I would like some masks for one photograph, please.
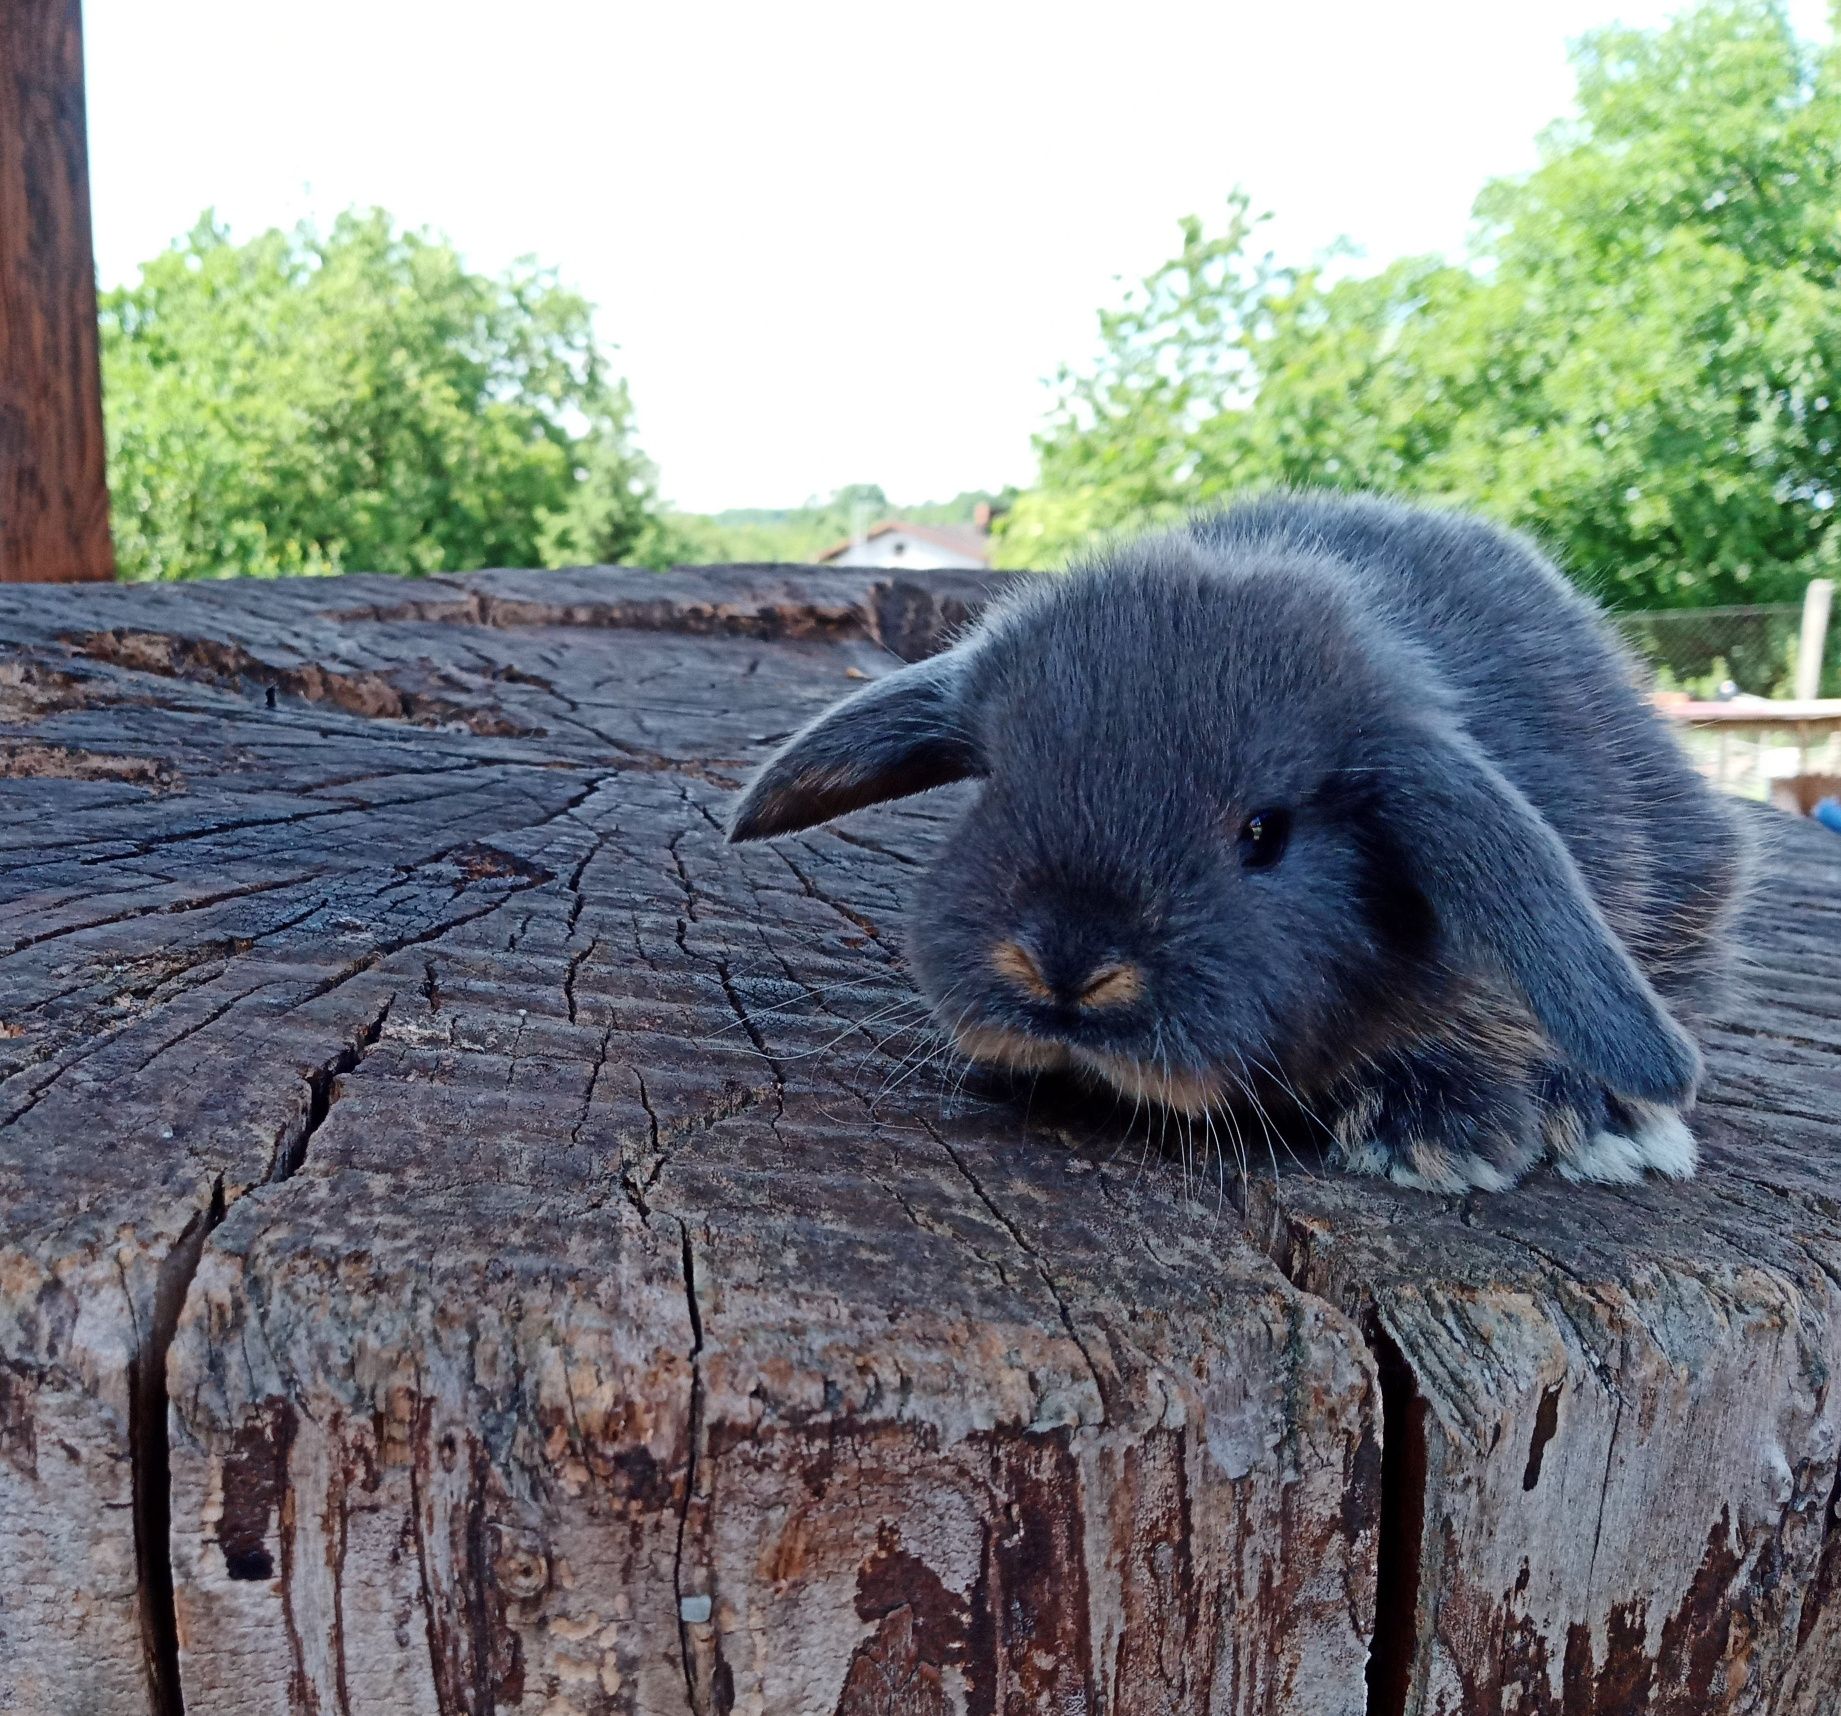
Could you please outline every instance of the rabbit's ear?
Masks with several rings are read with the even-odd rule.
[[[1619,1095],[1660,1103],[1679,1103],[1691,1097],[1699,1076],[1699,1053],[1632,960],[1594,902],[1568,850],[1545,819],[1465,735],[1428,733],[1389,794],[1393,820],[1408,849],[1410,866],[1445,930],[1461,948],[1495,964],[1513,978],[1545,1032],[1578,1068],[1596,1076]]]
[[[891,673],[819,716],[787,742],[760,770],[731,814],[728,837],[734,843],[797,831],[868,805],[906,796],[984,772],[981,761],[963,723],[960,700],[966,658],[958,649]]]

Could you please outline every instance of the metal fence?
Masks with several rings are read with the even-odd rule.
[[[1712,698],[1735,691],[1765,697],[1791,697],[1803,610],[1799,603],[1621,613],[1612,617],[1634,649],[1654,669],[1660,689],[1685,691],[1697,697]],[[1830,626],[1824,658],[1822,696],[1841,696],[1841,627]]]
[[[1649,664],[1659,689],[1707,702],[1732,700],[1735,717],[1744,708],[1744,719],[1695,723],[1681,732],[1685,745],[1707,776],[1728,791],[1790,804],[1808,796],[1800,788],[1841,773],[1841,737],[1830,722],[1753,724],[1755,699],[1768,699],[1788,712],[1807,707],[1796,699],[1841,697],[1841,628],[1826,624],[1830,586],[1814,585],[1805,602],[1625,613],[1612,616],[1633,649]],[[1819,679],[1797,681],[1804,635],[1821,658]]]

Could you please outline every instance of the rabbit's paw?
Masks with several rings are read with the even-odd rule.
[[[1693,1177],[1698,1164],[1698,1150],[1692,1134],[1677,1109],[1617,1098],[1593,1080],[1569,1068],[1547,1070],[1540,1083],[1541,1125],[1546,1147],[1562,1177],[1577,1182],[1628,1184],[1640,1181],[1647,1170],[1676,1180]]]
[[[1494,1062],[1448,1042],[1421,1046],[1389,1057],[1343,1094],[1333,1124],[1344,1165],[1353,1171],[1378,1175],[1401,1185],[1446,1194],[1507,1189],[1540,1157],[1541,1137],[1534,1099],[1523,1081]]]

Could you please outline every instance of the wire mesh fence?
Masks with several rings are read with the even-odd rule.
[[[1696,697],[1710,698],[1737,693],[1785,699],[1791,695],[1802,615],[1800,603],[1619,613],[1612,617],[1632,647],[1654,669],[1659,689],[1684,691]],[[1841,629],[1831,625],[1825,655],[1822,695],[1841,695]]]
[[[1784,603],[1624,613],[1611,616],[1632,648],[1650,667],[1658,689],[1704,700],[1792,699],[1803,615],[1802,603]],[[1752,730],[1685,728],[1682,736],[1691,754],[1707,776],[1729,791],[1755,798],[1775,797],[1787,805],[1797,796],[1793,782],[1814,776],[1841,774],[1841,739],[1822,729],[1760,726]],[[1826,637],[1819,697],[1841,697],[1841,626],[1831,624]]]

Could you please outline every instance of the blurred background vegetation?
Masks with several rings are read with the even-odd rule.
[[[100,311],[112,521],[121,577],[134,580],[372,570],[415,574],[496,566],[809,560],[893,510],[881,488],[863,483],[802,506],[693,515],[662,508],[653,469],[634,443],[631,403],[610,351],[596,342],[590,305],[533,262],[496,278],[469,272],[450,244],[372,211],[346,213],[324,234],[305,225],[236,244],[208,212],[187,236],[143,268],[136,284],[102,294]],[[981,491],[899,509],[915,523],[968,523],[978,503],[1009,498]]]
[[[710,515],[668,513],[664,520],[665,536],[674,558],[681,563],[806,562],[848,540],[856,532],[898,512],[902,519],[918,524],[969,525],[981,503],[1000,509],[1014,498],[1012,491],[969,491],[942,502],[893,503],[878,484],[859,484],[799,507],[779,509],[737,508]]]
[[[1239,198],[1218,230],[1188,221],[1179,254],[1104,316],[1097,361],[1062,376],[1054,421],[1040,439],[1041,480],[1004,521],[1002,559],[1013,566],[1056,560],[1088,533],[1174,513],[1253,484],[1308,483],[1394,491],[1472,506],[1542,537],[1577,576],[1619,607],[1705,605],[1795,599],[1809,575],[1833,571],[1837,425],[1841,399],[1841,61],[1798,40],[1772,5],[1701,5],[1659,32],[1600,31],[1577,48],[1578,115],[1547,133],[1537,171],[1481,193],[1469,256],[1407,259],[1370,278],[1350,277],[1334,260],[1294,268],[1258,249],[1259,222]]]
[[[870,484],[800,507],[695,516],[669,511],[633,434],[631,403],[585,302],[534,263],[493,278],[469,272],[449,245],[373,211],[237,244],[209,218],[103,304],[105,390],[116,541],[126,578],[364,570],[419,572],[511,564],[809,559],[874,513],[960,523],[981,499],[998,502],[995,560],[1006,566],[1058,566],[1085,540],[1274,483],[1377,489],[1473,507],[1537,534],[1579,579],[1622,610],[1791,603],[1841,556],[1832,526],[1841,384],[1841,84],[1835,48],[1802,41],[1767,0],[1713,0],[1657,31],[1601,30],[1576,48],[1577,113],[1546,133],[1537,170],[1483,190],[1467,255],[1415,257],[1365,275],[1346,254],[1291,262],[1261,248],[1262,218],[1237,194],[1218,221],[1186,220],[1177,255],[1100,315],[1098,349],[1058,377],[1031,490],[896,507]]]
[[[100,316],[112,520],[121,577],[129,579],[374,570],[407,572],[659,557],[659,521],[651,471],[632,443],[629,398],[595,337],[589,305],[533,264],[494,279],[469,272],[449,245],[371,212],[343,215],[329,231],[272,231],[238,246],[207,214],[185,239],[144,267],[136,284],[102,294]]]

